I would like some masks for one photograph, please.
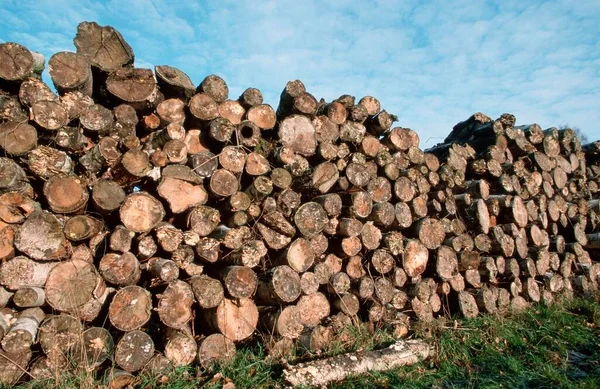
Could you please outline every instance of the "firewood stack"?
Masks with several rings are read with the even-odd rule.
[[[600,269],[592,250],[600,247],[598,188],[600,184],[599,144],[582,146],[573,131],[516,125],[514,116],[506,114],[494,121],[480,112],[456,125],[444,143],[423,152],[416,131],[392,125],[398,118],[382,109],[377,98],[344,95],[331,102],[316,99],[299,80],[287,82],[276,110],[264,103],[260,90],[248,87],[238,99],[231,99],[224,79],[210,74],[196,87],[181,70],[165,65],[149,69],[134,68],[134,52],[117,30],[83,21],[74,40],[77,51],[56,53],[47,63],[57,94],[41,80],[40,56],[15,43],[0,44],[0,181],[0,344],[0,383],[15,384],[26,372],[41,379],[68,368],[106,371],[107,380],[115,385],[130,381],[137,372],[155,373],[176,366],[198,364],[203,367],[232,358],[237,344],[262,341],[273,356],[284,356],[297,347],[316,352],[330,344],[350,324],[366,321],[372,326],[387,326],[399,337],[407,335],[412,320],[430,321],[437,316],[458,313],[470,318],[481,312],[520,310],[532,302],[552,302],[555,297],[577,293],[589,294],[598,287]]]

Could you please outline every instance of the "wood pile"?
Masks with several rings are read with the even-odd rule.
[[[527,305],[575,293],[591,294],[598,287],[600,240],[600,143],[582,146],[572,130],[542,129],[537,125],[516,126],[515,117],[506,113],[495,121],[480,112],[455,126],[443,144],[422,152],[416,131],[392,125],[398,118],[382,109],[377,98],[343,95],[331,102],[316,99],[299,80],[287,82],[276,110],[264,103],[260,90],[248,87],[239,98],[230,97],[226,81],[209,74],[197,87],[183,71],[166,65],[144,70],[133,66],[134,52],[117,30],[83,21],[74,40],[76,52],[60,52],[48,59],[48,70],[57,93],[40,80],[44,59],[17,43],[0,43],[0,260],[0,382],[11,385],[24,377],[45,378],[67,368],[107,371],[106,378],[114,387],[131,381],[138,372],[154,373],[191,363],[206,367],[235,355],[236,344],[261,341],[274,357],[288,355],[296,346],[316,353],[342,335],[344,327],[361,321],[390,328],[398,338],[406,335],[413,320],[428,322],[441,315],[460,313],[465,316],[524,309]]]

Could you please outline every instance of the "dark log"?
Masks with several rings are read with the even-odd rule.
[[[247,88],[238,99],[238,100],[243,107],[247,109],[253,106],[260,105],[263,101],[263,96],[259,89],[253,88]]]
[[[190,79],[189,76],[177,68],[166,65],[159,65],[154,68],[158,84],[162,93],[168,98],[178,98],[186,102],[195,92],[195,88]]]
[[[48,63],[48,71],[56,89],[62,94],[75,91],[83,93],[84,95],[91,96],[93,91],[93,83],[91,65],[85,56],[76,53],[66,52],[58,52],[51,57]]]
[[[125,200],[125,193],[119,185],[113,181],[109,180],[100,180],[93,186],[92,193],[92,199],[96,208],[102,213],[109,213],[118,209]]]
[[[22,81],[33,73],[34,67],[34,59],[32,53],[25,47],[17,43],[9,42],[5,42],[0,45],[0,63],[2,64],[0,67],[0,79],[7,81]]]
[[[0,123],[0,147],[9,155],[21,156],[26,154],[37,147],[38,137],[36,129],[32,126],[26,123],[20,122],[9,121],[4,123]]]
[[[86,57],[93,66],[105,72],[110,72],[118,69],[124,66],[132,64],[134,60],[133,52],[131,48],[123,38],[121,34],[113,28],[109,26],[100,26],[94,22],[83,22],[78,25],[77,34],[74,41],[78,53]]]

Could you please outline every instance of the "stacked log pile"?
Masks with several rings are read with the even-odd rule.
[[[159,372],[174,366],[197,364],[203,367],[232,358],[237,345],[261,340],[274,357],[288,354],[297,346],[316,352],[328,346],[348,325],[366,321],[372,326],[387,326],[399,337],[407,335],[412,320],[430,321],[441,315],[460,313],[465,316],[522,309],[532,302],[551,302],[558,296],[592,292],[598,285],[600,270],[594,250],[600,248],[599,144],[582,146],[572,130],[542,129],[538,125],[516,126],[514,116],[506,114],[495,120],[479,113],[456,125],[444,143],[423,152],[416,131],[392,125],[398,118],[384,110],[376,98],[344,95],[331,102],[316,99],[299,80],[287,82],[276,110],[264,103],[260,90],[248,87],[238,99],[230,98],[226,81],[209,74],[197,87],[183,71],[163,64],[152,70],[133,67],[134,52],[117,30],[83,21],[74,40],[76,52],[59,52],[48,60],[48,70],[57,93],[40,80],[40,57],[17,43],[0,44],[0,188],[0,344],[0,383],[13,384],[25,375],[42,379],[68,367],[108,372],[107,379],[115,386],[128,382],[139,372]]]

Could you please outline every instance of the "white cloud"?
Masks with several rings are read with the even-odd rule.
[[[377,96],[387,110],[400,116],[400,125],[411,127],[420,132],[423,145],[431,137],[445,137],[455,123],[480,110],[495,117],[505,112],[514,112],[519,123],[539,122],[544,128],[568,123],[579,127],[592,138],[600,138],[598,104],[600,100],[600,3],[596,0],[523,2],[519,0],[438,1],[339,1],[326,3],[315,0],[293,1],[273,1],[173,2],[162,0],[111,1],[104,3],[87,1],[8,1],[0,12],[0,17],[8,23],[0,29],[0,40],[17,40],[47,55],[53,50],[73,49],[72,40],[79,20],[95,20],[101,24],[109,24],[120,30],[136,52],[138,65],[169,64],[185,70],[197,85],[207,74],[218,73],[229,83],[232,97],[236,97],[248,86],[261,88],[267,102],[277,106],[280,91],[288,80],[300,78],[317,98],[333,99],[345,93]]]

